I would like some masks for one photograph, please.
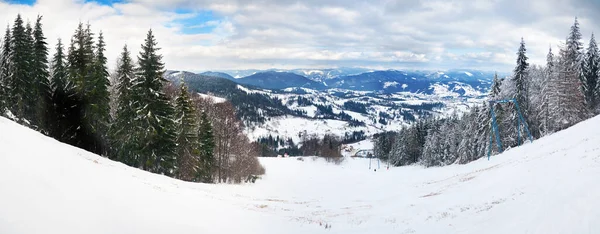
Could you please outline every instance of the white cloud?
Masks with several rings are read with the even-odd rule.
[[[566,36],[575,16],[579,17],[585,39],[593,31],[598,31],[596,10],[599,6],[586,1],[550,0],[535,0],[524,2],[518,0],[432,1],[409,0],[405,1],[376,0],[372,1],[318,0],[295,1],[291,0],[258,0],[254,1],[232,0],[208,1],[176,0],[167,2],[158,0],[135,0],[108,6],[74,0],[39,0],[31,7],[0,2],[0,22],[11,23],[18,12],[31,20],[42,13],[45,33],[52,48],[59,36],[67,43],[79,21],[90,22],[94,31],[103,30],[107,43],[107,54],[112,69],[123,44],[127,44],[135,56],[149,28],[154,30],[168,68],[193,71],[243,68],[355,66],[397,68],[477,68],[509,71],[513,65],[521,36],[525,38],[531,62],[543,64],[549,45],[557,46]],[[189,26],[180,22],[194,17],[195,11],[212,11],[215,18]],[[189,34],[183,33],[186,28],[215,27],[211,33]],[[177,14],[175,9],[190,9],[185,13]]]

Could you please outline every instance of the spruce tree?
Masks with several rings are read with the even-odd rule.
[[[211,122],[208,118],[206,111],[203,111],[201,115],[198,136],[199,144],[200,148],[199,149],[200,159],[202,167],[198,176],[200,181],[207,183],[213,182],[212,176],[214,172],[216,164],[215,159],[214,153],[215,143],[214,135]]]
[[[136,76],[136,80],[133,85],[133,89],[135,94],[133,104],[134,111],[137,115],[134,119],[137,149],[137,157],[143,169],[160,174],[170,175],[174,172],[176,159],[176,134],[175,123],[173,119],[174,110],[170,103],[168,98],[163,91],[163,84],[168,81],[163,77],[164,69],[164,65],[162,62],[162,56],[158,54],[157,43],[151,29],[148,33],[138,57],[138,66]]]
[[[133,152],[135,149],[133,148],[135,139],[133,139],[131,134],[134,130],[132,123],[135,117],[135,113],[132,107],[133,96],[132,89],[132,84],[134,81],[134,66],[129,51],[125,45],[121,54],[118,60],[118,67],[116,71],[117,81],[117,94],[118,92],[117,108],[115,118],[110,128],[111,149],[111,159],[120,161],[131,166],[135,166],[136,164]]]
[[[560,51],[559,68],[559,75],[557,83],[558,99],[558,105],[555,119],[558,130],[564,129],[577,123],[586,118],[588,113],[585,104],[585,99],[583,93],[583,86],[582,82],[583,78],[582,68],[583,58],[583,44],[581,41],[581,35],[577,17],[566,40],[565,48]]]
[[[2,43],[1,51],[0,56],[0,116],[6,115],[6,111],[8,107],[9,99],[9,76],[9,72],[11,44],[11,35],[10,26],[7,26]]]
[[[525,41],[521,38],[520,46],[518,50],[517,65],[514,70],[513,81],[516,89],[515,98],[520,105],[523,116],[528,120],[530,119],[529,115],[529,96],[528,77],[527,70],[530,64],[527,62],[528,58],[526,55]]]
[[[500,87],[501,85],[501,81],[498,77],[497,73],[495,73],[493,80],[492,86],[490,92],[490,99],[495,100],[496,98],[497,100],[499,96],[501,91]]]
[[[48,50],[46,40],[43,34],[41,21],[42,17],[38,15],[33,33],[33,49],[32,64],[31,68],[33,81],[35,90],[35,120],[40,130],[47,133],[47,121],[51,107],[49,82],[48,59]]]
[[[196,112],[187,89],[183,80],[180,84],[179,94],[175,101],[175,122],[177,125],[177,156],[178,178],[189,181],[195,179],[197,173],[201,168],[198,148],[197,143],[198,139],[197,120]]]
[[[30,63],[32,42],[31,37],[30,30],[27,30],[20,15],[17,15],[12,30],[11,47],[9,57],[9,73],[8,82],[11,107],[12,113],[18,118],[21,123],[29,125],[28,120],[31,120],[32,109],[31,102],[35,97],[29,93],[33,90],[32,85],[32,81],[30,78]]]
[[[105,140],[107,137],[108,126],[110,118],[109,95],[108,87],[109,85],[109,75],[107,67],[107,59],[104,54],[105,52],[105,44],[102,32],[100,32],[98,38],[98,42],[95,48],[96,49],[92,63],[91,75],[88,79],[90,80],[90,86],[88,86],[87,101],[84,115],[88,117],[87,123],[90,130],[95,139],[92,150],[93,152],[105,154],[107,149]],[[86,41],[87,42],[91,41],[91,35],[88,25]]]
[[[600,70],[600,57],[597,45],[595,39],[594,34],[592,34],[585,57],[583,73],[583,82],[582,82],[585,99],[587,106],[591,111],[595,111],[598,103],[597,87],[598,85],[598,77]]]
[[[56,48],[56,51],[51,61],[52,67],[50,86],[52,109],[49,120],[49,132],[52,137],[62,142],[77,146],[77,130],[80,125],[80,118],[78,106],[79,104],[77,94],[73,83],[68,78],[68,71],[62,43],[59,38]]]
[[[553,52],[551,46],[550,48],[547,57],[544,77],[541,83],[540,102],[538,114],[538,118],[540,121],[539,129],[541,137],[553,131],[553,125],[551,121],[551,108],[553,108],[552,104],[555,99],[555,93],[556,75],[555,60]]]

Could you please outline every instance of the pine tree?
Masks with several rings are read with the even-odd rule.
[[[490,99],[493,100],[497,99],[500,94],[501,90],[500,88],[502,80],[499,79],[497,74],[496,72],[493,79],[493,83],[490,92]]]
[[[88,102],[85,110],[85,114],[88,118],[88,126],[95,139],[92,151],[100,154],[101,153],[105,154],[107,149],[105,140],[107,137],[108,126],[110,118],[109,97],[109,93],[108,89],[109,83],[109,75],[107,67],[107,59],[104,54],[105,50],[105,44],[102,32],[99,32],[98,41],[92,64],[90,81],[90,85],[88,90],[87,97]],[[85,41],[89,42],[91,39],[91,34],[88,27],[86,30],[88,36]]]
[[[78,141],[77,136],[77,130],[80,125],[80,115],[78,107],[79,101],[74,85],[68,78],[68,74],[66,60],[63,49],[63,44],[59,38],[56,48],[56,51],[52,59],[52,71],[50,84],[52,109],[49,120],[49,132],[52,137],[62,142],[67,143],[72,145],[76,145]]]
[[[6,108],[8,108],[9,98],[9,89],[10,91],[9,84],[9,74],[10,64],[11,58],[10,60],[11,48],[11,35],[10,26],[7,26],[2,44],[0,56],[0,116],[4,116],[6,113]]]
[[[12,31],[11,45],[9,57],[9,75],[8,79],[9,83],[9,93],[12,113],[18,118],[21,123],[30,125],[28,121],[32,119],[33,110],[32,105],[34,97],[30,92],[35,89],[32,88],[32,80],[30,79],[31,51],[32,43],[31,30],[28,26],[29,30],[23,25],[23,21],[20,15],[18,14],[13,26]]]
[[[200,162],[199,151],[197,146],[198,136],[197,130],[198,131],[196,111],[193,105],[185,83],[181,81],[179,93],[175,101],[175,122],[177,126],[177,153],[178,159],[177,163],[178,167],[178,178],[188,181],[191,181],[195,179],[196,175],[201,168]]]
[[[567,38],[565,46],[560,52],[558,81],[556,82],[558,94],[557,95],[558,103],[557,112],[553,113],[556,117],[556,125],[559,130],[569,127],[581,121],[586,118],[588,113],[585,104],[585,99],[582,91],[583,87],[582,83],[583,77],[582,69],[583,57],[583,44],[581,41],[581,35],[577,19],[576,18],[574,24],[571,28],[570,34]]]
[[[554,106],[551,104],[555,102],[556,86],[556,71],[555,60],[553,52],[551,46],[547,56],[544,79],[541,83],[540,102],[538,114],[538,118],[540,119],[540,136],[548,135],[546,134],[553,132],[554,126],[551,119],[551,108]]]
[[[133,106],[134,110],[137,115],[134,119],[135,132],[137,141],[137,155],[142,168],[149,171],[162,174],[171,175],[175,167],[176,157],[176,135],[175,124],[173,120],[174,111],[166,95],[162,92],[163,86],[166,80],[163,76],[164,70],[164,66],[161,55],[157,54],[158,47],[151,29],[147,35],[141,51],[138,57],[138,64],[137,77],[133,87],[135,95]]]
[[[590,111],[595,111],[598,103],[598,96],[597,91],[598,81],[598,77],[600,70],[600,57],[597,45],[595,39],[594,34],[592,34],[585,57],[583,73],[583,82],[582,82],[585,99],[587,106]]]
[[[514,70],[513,81],[516,87],[515,98],[519,104],[523,113],[524,118],[528,120],[530,119],[529,114],[529,96],[528,77],[527,70],[530,64],[527,62],[528,58],[526,55],[525,43],[522,37],[520,45],[518,52],[517,65]]]
[[[110,135],[112,151],[110,155],[111,159],[120,161],[128,165],[132,166],[136,165],[134,154],[134,145],[135,139],[133,139],[131,133],[135,130],[132,125],[134,119],[136,114],[133,109],[133,97],[132,88],[135,77],[133,61],[127,48],[125,45],[118,61],[118,67],[116,71],[116,74],[118,82],[117,89],[118,95],[117,108],[115,118],[110,128]]]
[[[33,33],[33,49],[32,64],[31,68],[33,81],[35,90],[36,103],[35,108],[35,120],[40,130],[47,132],[47,120],[49,116],[49,112],[51,108],[49,80],[48,61],[48,50],[46,40],[43,34],[41,21],[42,17],[38,15]]]
[[[213,133],[212,125],[205,110],[200,116],[200,126],[198,131],[199,151],[200,157],[201,167],[197,176],[200,182],[209,183],[213,182],[213,174],[215,170],[216,165],[216,161],[214,153],[215,145],[215,137]]]

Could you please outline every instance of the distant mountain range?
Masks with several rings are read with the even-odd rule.
[[[318,70],[299,69],[295,70],[257,70],[204,72],[199,74],[182,71],[167,71],[164,77],[176,83],[184,79],[191,91],[227,99],[234,105],[240,118],[244,121],[248,135],[255,139],[269,135],[291,138],[298,143],[304,134],[316,134],[333,133],[342,137],[364,134],[368,136],[384,131],[399,129],[412,122],[430,116],[445,116],[468,110],[469,106],[482,103],[491,85],[494,73],[472,70],[428,71],[400,71],[396,70],[370,71],[363,69],[324,69]],[[507,74],[498,74],[501,78]]]
[[[331,69],[315,70],[301,69],[282,71],[269,70],[265,71],[253,70],[238,71],[218,72],[205,72],[200,75],[220,77],[236,82],[236,83],[274,90],[297,87],[309,88],[316,90],[341,89],[359,91],[367,91],[387,93],[407,92],[433,94],[438,91],[437,87],[444,87],[463,96],[472,94],[476,92],[485,93],[490,86],[495,72],[488,72],[472,70],[426,71],[400,71],[396,70],[370,71],[362,72],[366,69]],[[247,76],[236,78],[232,75],[251,74]]]

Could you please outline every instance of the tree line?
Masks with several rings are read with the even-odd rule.
[[[559,52],[555,55],[551,46],[544,66],[532,65],[528,62],[526,44],[522,38],[518,49],[516,65],[511,76],[504,78],[494,77],[488,99],[494,100],[516,99],[526,123],[534,139],[562,130],[600,113],[600,85],[598,81],[600,74],[600,57],[594,35],[590,37],[588,47],[584,48],[579,22],[576,17],[564,44],[559,45]],[[489,139],[492,132],[491,109],[495,113],[501,143],[505,149],[523,144],[527,135],[525,128],[517,125],[519,117],[514,103],[492,103],[484,102],[461,116],[456,115],[443,119],[432,119],[420,120],[398,132],[391,132],[380,134],[375,138],[375,155],[389,161],[396,166],[408,165],[417,163],[427,166],[440,166],[457,163],[468,163],[485,155],[490,151],[494,154],[498,154],[496,138]]]
[[[12,26],[7,27],[0,49],[0,114],[65,143],[78,147],[140,169],[188,181],[201,182],[245,182],[248,177],[263,174],[264,170],[257,160],[258,146],[252,146],[241,132],[241,123],[235,116],[229,103],[222,107],[189,92],[185,84],[175,87],[164,78],[165,67],[153,31],[149,30],[135,62],[132,58],[128,49],[124,46],[115,71],[111,75],[108,70],[104,37],[101,31],[96,36],[89,24],[80,23],[74,33],[67,48],[59,38],[56,47],[56,52],[48,62],[49,50],[42,28],[42,17],[38,16],[33,27],[18,14]]]

